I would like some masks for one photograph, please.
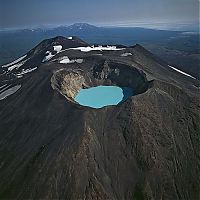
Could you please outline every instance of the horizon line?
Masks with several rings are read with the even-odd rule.
[[[76,24],[85,24],[101,28],[143,28],[147,29],[166,30],[178,29],[188,26],[193,26],[194,31],[197,31],[197,28],[199,31],[199,23],[189,22],[172,22],[174,23],[168,22],[153,22],[149,23],[143,22],[124,23],[123,22],[119,23],[117,23],[113,24],[115,25],[107,24],[98,23],[82,22],[74,22],[76,23],[62,24],[44,24],[28,26],[8,27],[4,27],[0,28],[0,31],[8,31],[32,29],[32,30],[45,28],[48,29],[52,29],[60,27],[66,27],[72,26]],[[178,25],[179,27],[176,26]],[[176,31],[178,30],[173,30]]]

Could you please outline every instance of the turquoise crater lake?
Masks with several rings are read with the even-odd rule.
[[[98,87],[94,87],[87,89],[81,89],[77,95],[75,96],[74,100],[78,103],[83,106],[86,106],[94,108],[100,108],[111,105],[116,105],[124,101],[128,98],[133,95],[133,93],[132,89],[127,87],[107,86],[96,86]]]

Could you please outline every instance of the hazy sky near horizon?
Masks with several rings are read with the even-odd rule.
[[[81,22],[91,23],[95,25],[120,26],[130,26],[150,24],[177,24],[186,23],[197,24],[199,19],[199,0],[71,0],[0,0],[0,28],[7,28],[28,27],[46,25],[66,25]]]

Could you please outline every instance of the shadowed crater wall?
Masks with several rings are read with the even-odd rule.
[[[149,82],[146,77],[145,73],[143,71],[133,67],[123,64],[111,61],[101,60],[88,66],[86,71],[80,68],[74,69],[73,68],[67,69],[61,69],[55,72],[51,78],[51,82],[52,88],[58,91],[63,95],[71,102],[75,103],[74,98],[78,92],[82,89],[98,86],[100,85],[109,86],[127,87],[132,89],[134,94],[135,95],[143,93],[149,88]]]

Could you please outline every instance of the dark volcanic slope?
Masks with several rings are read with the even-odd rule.
[[[92,51],[86,52],[69,48],[89,45],[76,37],[68,38],[58,37],[44,41],[31,51],[19,61],[14,64],[5,66],[0,70],[0,189],[0,199],[64,199],[75,200],[82,199],[93,200],[97,199],[101,200],[146,199],[194,200],[199,199],[200,192],[200,161],[199,88],[199,81],[176,71],[139,45],[119,50],[105,51]],[[110,85],[127,86],[133,88],[135,95],[119,105],[96,109],[80,106],[73,101],[73,97],[83,87],[90,87],[98,85]],[[59,63],[68,60],[68,64]]]

